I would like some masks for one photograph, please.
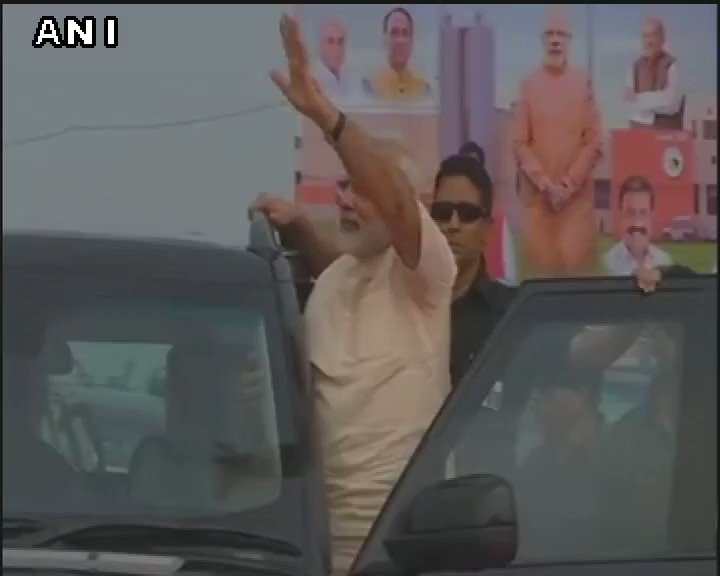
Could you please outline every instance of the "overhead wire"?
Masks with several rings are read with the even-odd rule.
[[[6,149],[49,140],[76,132],[124,131],[147,130],[153,130],[174,127],[182,127],[220,121],[249,115],[277,108],[288,107],[287,103],[282,100],[235,111],[181,120],[134,124],[101,124],[97,125],[87,124],[76,124],[51,132],[8,141],[3,143],[3,148]]]

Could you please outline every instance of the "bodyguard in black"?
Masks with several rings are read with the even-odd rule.
[[[515,289],[493,280],[483,274],[468,289],[464,294],[460,294],[453,302],[451,310],[451,355],[450,368],[452,385],[455,386],[466,372],[508,307],[514,296]]]
[[[458,270],[453,296],[451,323],[451,375],[453,386],[458,383],[506,310],[514,295],[515,290],[488,277],[485,264],[484,251],[490,236],[492,225],[493,193],[492,183],[483,164],[484,154],[479,155],[473,151],[447,157],[442,163],[436,177],[433,203],[431,207],[431,215],[447,238],[456,259]]]

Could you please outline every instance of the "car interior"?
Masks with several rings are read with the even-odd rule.
[[[539,394],[545,389],[574,389],[578,383],[573,378],[588,378],[587,374],[566,369],[557,357],[561,351],[560,341],[546,324],[519,342],[513,353],[513,362],[498,368],[492,399],[475,408],[468,408],[464,431],[449,453],[445,468],[445,478],[458,478],[474,474],[490,474],[510,480],[514,485],[519,504],[518,513],[523,531],[518,558],[529,560],[552,553],[553,546],[572,541],[571,536],[577,536],[580,528],[590,525],[591,517],[575,518],[576,514],[584,514],[570,505],[572,495],[547,493],[542,503],[535,494],[525,495],[522,487],[525,468],[534,457],[543,454],[546,459],[552,454],[541,449],[549,440],[539,418]],[[604,429],[611,431],[632,414],[649,406],[658,381],[658,350],[647,351],[648,335],[644,332],[626,352],[599,375],[595,402]],[[664,512],[659,511],[646,521],[628,516],[620,522],[636,522],[637,531],[655,532],[654,519],[662,516]],[[586,497],[579,495],[580,501],[592,499],[593,490],[605,493],[603,468],[588,486]],[[574,535],[549,537],[564,526],[574,526]],[[564,418],[563,407],[556,404],[554,417],[559,430]],[[564,521],[553,522],[548,514],[548,509]],[[572,488],[581,485],[581,480],[577,479],[567,485]],[[659,546],[662,534],[647,546]],[[563,475],[559,474],[554,482],[563,482]],[[676,329],[671,326],[664,329],[676,334]],[[543,361],[529,359],[539,354]],[[554,464],[547,462],[548,469],[556,469]],[[580,548],[578,543],[570,550],[575,552]],[[562,555],[562,550],[556,550],[555,555]]]
[[[278,433],[264,339],[257,319],[246,326],[226,327],[192,318],[192,314],[175,315],[90,306],[31,328],[32,321],[5,334],[3,350],[3,423],[4,505],[47,508],[41,499],[51,500],[49,509],[77,511],[83,504],[113,512],[128,509],[192,509],[196,511],[238,510],[274,499],[279,494],[281,478]],[[158,391],[149,389],[159,373],[165,378]],[[65,491],[58,489],[57,478],[64,478],[69,486]],[[124,367],[135,362],[135,377]]]

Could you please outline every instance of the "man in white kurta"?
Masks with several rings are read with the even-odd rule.
[[[329,501],[334,570],[337,575],[346,573],[379,511],[449,390],[449,339],[450,305],[456,270],[454,258],[447,241],[420,202],[421,177],[405,145],[368,136],[361,127],[335,107],[311,72],[309,58],[296,21],[283,15],[280,27],[289,73],[272,72],[273,80],[294,108],[316,124],[337,153],[348,174],[348,182],[338,187],[337,202],[343,255],[334,260],[318,278],[306,308],[307,339],[314,380],[316,417]],[[255,206],[273,218],[272,204],[261,201]]]
[[[329,504],[335,570],[341,575],[347,570],[390,491],[449,390],[449,307],[455,272],[453,257],[445,238],[421,207],[422,215],[420,263],[414,271],[406,268],[392,247],[371,258],[358,259],[350,255],[341,256],[318,279],[306,309],[307,338],[314,375],[316,416],[323,457]]]

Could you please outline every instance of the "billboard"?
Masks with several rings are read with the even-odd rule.
[[[717,54],[704,48],[717,42],[716,7],[711,5],[646,5],[477,5],[301,5],[296,8],[307,38],[313,38],[319,68],[345,63],[356,89],[334,97],[337,104],[373,132],[398,132],[411,145],[426,178],[425,195],[432,196],[433,175],[443,157],[456,152],[462,143],[471,139],[483,147],[495,190],[496,229],[487,250],[493,274],[516,283],[525,278],[627,273],[655,253],[659,263],[675,262],[705,273],[714,269],[717,255]],[[314,211],[332,233],[334,181],[343,169],[317,132],[306,122],[301,129],[298,199],[313,202]],[[408,25],[405,31],[386,25],[394,18]],[[563,63],[561,75],[550,74],[554,59]],[[624,207],[620,200],[622,186],[650,189],[623,193]],[[551,196],[562,196],[566,190],[570,197],[555,207]]]

